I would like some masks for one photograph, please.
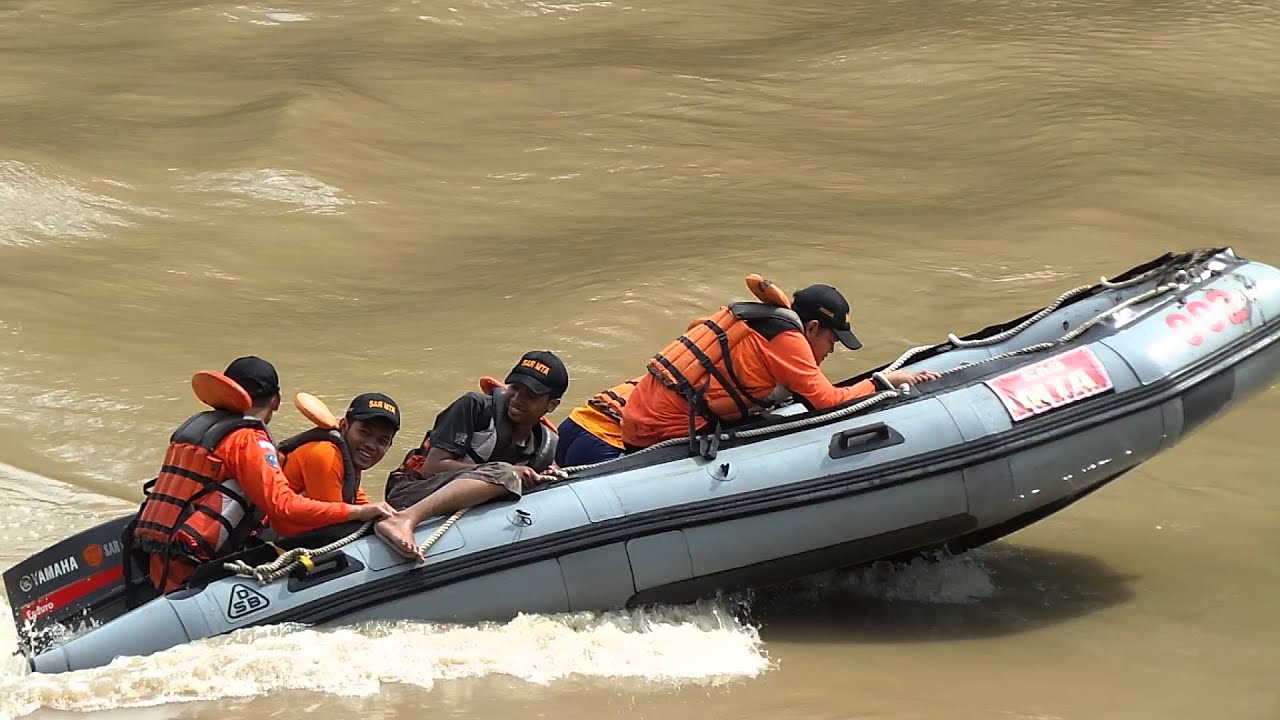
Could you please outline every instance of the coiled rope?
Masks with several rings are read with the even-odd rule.
[[[319,548],[297,548],[284,552],[272,562],[257,566],[250,566],[242,560],[223,564],[223,568],[240,576],[253,578],[263,585],[286,577],[299,567],[305,567],[308,572],[314,571],[316,561],[321,561],[368,533],[375,524],[371,521],[365,523],[356,531],[340,539]],[[439,527],[417,548],[422,555],[441,538],[470,508],[464,508],[457,511]]]

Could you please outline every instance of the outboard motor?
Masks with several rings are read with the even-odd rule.
[[[61,541],[15,565],[3,573],[4,586],[13,614],[21,651],[28,656],[38,654],[87,630],[102,625],[127,611],[124,564],[129,558],[123,543],[123,533],[134,516],[129,515],[105,522]]]

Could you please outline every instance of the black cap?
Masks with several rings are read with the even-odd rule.
[[[841,293],[832,286],[821,284],[815,284],[796,292],[792,302],[792,308],[804,322],[815,320],[822,326],[833,330],[842,344],[852,350],[859,350],[863,345],[852,332],[850,322],[850,305]]]
[[[346,412],[346,417],[351,420],[364,420],[376,418],[383,418],[391,422],[396,430],[400,430],[400,412],[396,403],[389,396],[379,393],[364,393],[353,399]]]
[[[245,356],[236,359],[230,363],[223,374],[240,385],[251,398],[256,401],[272,397],[280,391],[278,374],[272,364],[258,356]]]
[[[519,382],[539,394],[551,394],[559,399],[567,391],[569,380],[567,369],[561,360],[554,354],[548,351],[532,351],[525,354],[506,377],[505,384]]]

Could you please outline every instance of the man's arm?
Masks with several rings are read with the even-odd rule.
[[[443,472],[474,467],[478,464],[467,458],[456,455],[450,450],[433,445],[425,458],[420,473],[424,476],[430,476]]]
[[[442,411],[437,417],[430,434],[430,449],[419,472],[426,477],[439,473],[473,467],[478,464],[467,455],[474,432],[488,425],[488,409],[480,396],[469,392],[455,401]]]
[[[226,447],[224,460],[229,467],[231,475],[237,479],[248,500],[264,512],[268,519],[282,517],[296,524],[317,527],[338,524],[353,519],[365,519],[361,507],[338,502],[323,502],[294,493],[280,470],[275,447],[262,432],[244,429],[235,432]]]
[[[762,355],[766,366],[777,382],[802,398],[808,406],[816,410],[830,408],[874,393],[876,388],[872,380],[865,380],[849,387],[836,387],[824,375],[815,361],[812,350],[802,334],[797,331],[787,331],[779,334],[764,344]]]

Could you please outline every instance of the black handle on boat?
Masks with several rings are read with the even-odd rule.
[[[344,553],[340,552],[330,558],[320,561],[315,565],[315,569],[300,573],[296,571],[289,576],[287,587],[290,592],[295,592],[321,584],[363,570],[365,566],[358,560]]]
[[[829,456],[834,459],[846,457],[899,444],[905,441],[904,437],[895,430],[882,422],[878,422],[870,425],[842,431],[833,435],[829,448]]]

